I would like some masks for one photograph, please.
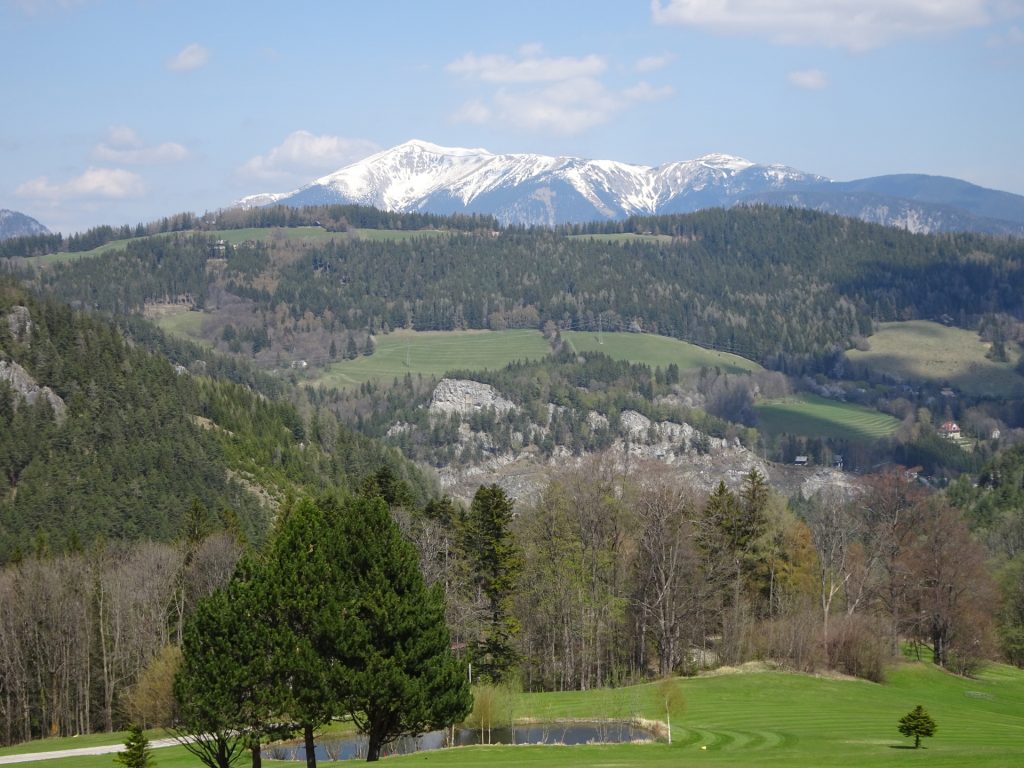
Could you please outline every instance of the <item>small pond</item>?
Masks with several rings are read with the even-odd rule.
[[[535,723],[510,727],[495,728],[490,731],[489,744],[558,744],[571,745],[597,743],[649,742],[655,739],[654,734],[627,721],[574,721],[562,722]],[[407,754],[453,746],[464,746],[488,743],[487,732],[482,735],[478,729],[455,728],[454,742],[449,731],[433,731],[417,737],[404,737],[384,746],[380,756]],[[365,759],[368,742],[366,736],[353,736],[348,738],[318,740],[316,746],[317,760]],[[268,745],[262,753],[268,759],[305,761],[305,747],[301,743]]]

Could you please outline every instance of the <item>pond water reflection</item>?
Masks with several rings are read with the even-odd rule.
[[[479,730],[459,727],[454,730],[454,741],[450,731],[433,731],[417,737],[404,737],[384,747],[380,756],[407,754],[453,746],[466,746],[484,743],[501,744],[555,744],[574,745],[592,743],[648,742],[654,740],[654,734],[627,721],[569,721],[538,723],[491,729],[489,736]],[[318,760],[366,759],[367,743],[366,736],[353,736],[348,738],[317,741],[316,752]],[[305,746],[300,743],[271,745],[264,749],[264,756],[270,759],[305,760]]]

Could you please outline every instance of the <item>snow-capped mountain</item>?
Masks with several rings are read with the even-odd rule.
[[[503,224],[551,225],[599,220],[614,220],[630,216],[689,212],[704,208],[756,202],[814,208],[921,231],[963,229],[1024,235],[1024,197],[985,190],[956,180],[922,176],[881,177],[859,182],[839,183],[783,165],[766,165],[724,154],[710,154],[691,160],[650,167],[613,161],[525,154],[494,154],[484,149],[448,148],[416,139],[383,151],[320,178],[292,192],[255,194],[238,201],[236,206],[346,204],[362,204],[395,211],[492,214]],[[987,215],[984,195],[958,195],[950,186],[960,185],[991,195],[1002,195],[997,215]],[[949,201],[969,197],[974,207],[962,210]]]
[[[470,212],[494,214],[503,224],[516,223],[550,225],[575,221],[622,218],[630,215],[680,211],[732,203],[745,192],[778,190],[794,183],[824,179],[780,166],[761,166],[740,158],[717,154],[653,168],[612,161],[524,154],[493,154],[484,149],[446,148],[415,139],[348,166],[289,193],[266,193],[243,198],[236,205],[250,207],[271,204],[301,205],[335,203],[357,203],[389,210],[445,213]]]
[[[0,209],[0,240],[16,237],[31,235],[50,234],[48,229],[35,219],[22,213],[6,209]]]

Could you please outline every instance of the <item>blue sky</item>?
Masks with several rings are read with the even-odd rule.
[[[291,189],[380,149],[417,137],[443,145],[612,159],[651,166],[719,151],[759,162],[776,162],[842,180],[903,171],[947,175],[1024,195],[1024,0],[586,0],[319,2],[140,0],[0,0],[0,169],[0,207],[29,213],[56,231],[72,232],[99,224],[132,224],[180,211],[211,211],[247,194]]]

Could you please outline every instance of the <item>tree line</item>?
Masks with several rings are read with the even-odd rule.
[[[192,507],[194,525],[171,543],[98,541],[86,550],[56,554],[43,551],[0,569],[0,738],[7,744],[50,736],[69,736],[120,727],[129,721],[144,722],[151,682],[146,679],[147,671],[157,667],[163,649],[181,642],[185,622],[201,599],[226,582],[242,547],[235,535],[225,532],[211,533],[204,509],[198,502]]]
[[[253,228],[320,226],[329,231],[346,231],[352,228],[400,230],[438,229],[495,231],[500,227],[493,216],[477,214],[458,214],[447,216],[415,212],[407,213],[383,211],[369,206],[353,205],[323,205],[301,207],[277,206],[227,209],[201,215],[185,212],[151,222],[118,226],[102,225],[66,236],[61,233],[19,236],[0,241],[0,258],[25,258],[62,252],[72,253],[89,251],[111,242],[174,232],[222,230]]]
[[[447,218],[435,223],[453,231],[447,237],[390,242],[350,238],[315,244],[282,242],[233,251],[224,270],[206,269],[209,246],[200,235],[134,242],[124,251],[57,266],[40,280],[60,297],[115,313],[138,312],[145,303],[183,296],[215,312],[210,291],[223,291],[252,303],[254,327],[268,326],[272,346],[304,332],[375,334],[397,328],[433,330],[554,326],[577,329],[630,327],[742,352],[773,368],[792,373],[827,371],[854,337],[871,335],[872,322],[945,316],[963,327],[975,327],[986,314],[1022,315],[1021,261],[1024,256],[1020,242],[976,235],[917,235],[807,210],[757,207],[707,211],[628,224],[672,233],[669,242],[611,242],[549,230],[506,229],[497,234]],[[259,213],[234,211],[231,216],[300,217],[324,213],[319,209],[258,209]]]

